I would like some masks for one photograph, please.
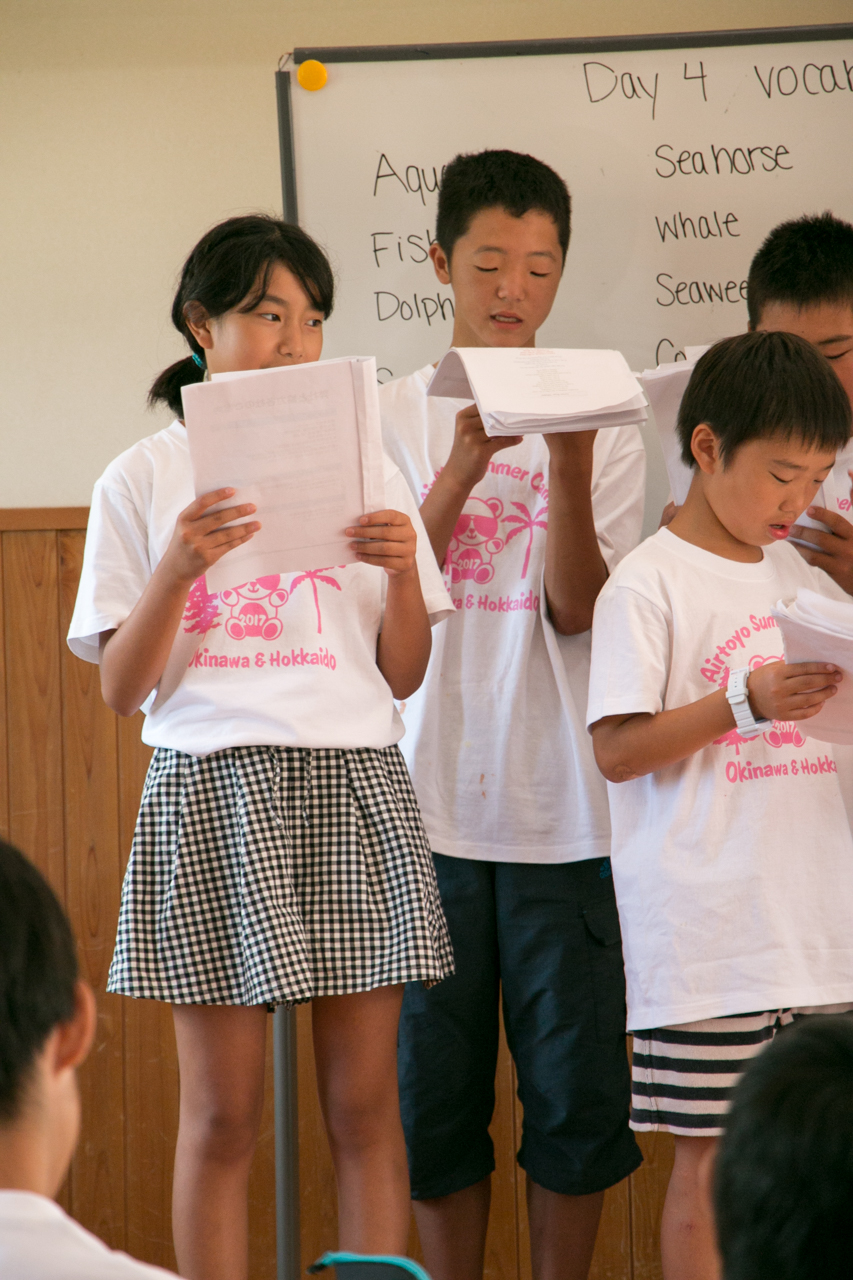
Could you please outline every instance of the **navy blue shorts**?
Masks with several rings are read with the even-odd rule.
[[[507,1038],[516,1066],[524,1118],[519,1163],[535,1183],[554,1192],[575,1195],[597,1192],[617,1183],[639,1166],[642,1158],[628,1123],[631,1088],[626,1046],[625,986],[620,933],[609,860],[600,858],[565,864],[492,863],[432,854],[455,955],[456,973],[430,989],[411,982],[406,986],[399,1032],[400,1097],[414,1199],[430,1199],[455,1192],[486,1178],[496,1166],[488,1128],[493,1114],[501,994]]]

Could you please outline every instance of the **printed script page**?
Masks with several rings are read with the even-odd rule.
[[[530,349],[465,349],[460,354],[482,410],[488,413],[497,413],[506,421],[511,414],[525,417],[572,416],[624,405],[636,396],[638,387],[621,353],[608,350]]]
[[[343,531],[364,513],[364,486],[352,362],[343,360],[258,371],[250,375],[226,376],[183,389],[186,421],[196,496],[230,485],[238,490],[228,505],[254,501],[262,527],[249,542],[226,554],[206,575],[208,590],[214,592],[264,576],[350,563],[355,559]]]
[[[835,663],[844,674],[836,694],[828,700],[813,718],[797,722],[797,728],[807,737],[842,745],[853,745],[853,634],[846,636],[818,630],[787,614],[786,610],[777,608],[772,611],[783,636],[786,663],[822,662]]]
[[[680,403],[692,372],[692,365],[681,362],[662,366],[655,370],[647,370],[639,379],[653,411],[673,499],[678,506],[683,505],[692,482],[693,472],[684,462],[681,456],[681,446],[676,427]]]

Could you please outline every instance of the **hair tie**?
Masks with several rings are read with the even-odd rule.
[[[206,372],[207,368],[204,361],[195,351],[191,352],[191,357],[194,363],[202,370]]]

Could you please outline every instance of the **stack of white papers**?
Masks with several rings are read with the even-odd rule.
[[[620,352],[602,349],[582,350],[522,348],[452,348],[441,360],[428,385],[427,395],[475,400],[487,434],[493,437],[586,430],[642,423],[646,419],[645,398],[635,377]]]
[[[655,369],[646,369],[638,378],[652,408],[665,463],[673,499],[678,506],[684,504],[693,476],[693,469],[682,462],[680,441],[677,432],[677,419],[681,401],[697,360],[709,347],[686,347],[686,360],[662,364]]]
[[[780,600],[772,612],[782,633],[786,663],[825,662],[835,664],[844,674],[837,691],[813,718],[797,722],[798,729],[806,736],[822,741],[841,744],[853,744],[853,600],[847,602],[830,599],[808,589],[799,588],[796,599],[786,605]]]
[[[264,576],[352,563],[356,558],[343,531],[365,514],[385,508],[384,477],[375,359],[351,358],[214,376],[212,381],[183,387],[182,394],[196,497],[228,485],[237,491],[223,506],[254,502],[258,511],[246,521],[258,519],[262,526],[249,541],[225,554],[205,575],[211,593]]]

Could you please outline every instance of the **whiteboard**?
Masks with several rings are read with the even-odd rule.
[[[526,44],[366,50],[296,50],[294,61],[317,57],[328,66],[328,84],[317,92],[304,91],[286,70],[279,73],[283,184],[292,217],[296,201],[300,224],[328,250],[339,282],[334,314],[328,323],[324,355],[375,354],[383,382],[437,360],[450,343],[453,292],[438,282],[426,252],[435,229],[436,193],[443,165],[459,152],[503,147],[534,154],[562,174],[573,197],[572,235],[563,281],[552,313],[539,333],[542,346],[619,348],[635,371],[680,357],[685,347],[746,330],[746,280],[750,259],[768,231],[782,220],[826,209],[853,221],[850,157],[853,152],[853,24],[826,28],[600,41],[544,41]],[[667,489],[660,454],[651,432],[646,433],[650,456],[648,518],[654,528]]]

